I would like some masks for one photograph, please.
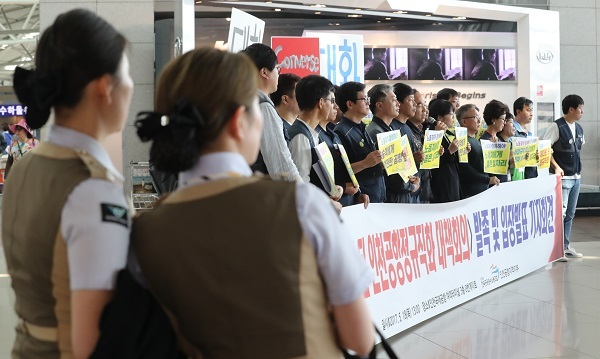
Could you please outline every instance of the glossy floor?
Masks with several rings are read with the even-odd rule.
[[[581,217],[576,219],[573,230],[573,240],[575,248],[586,256],[582,259],[570,260],[566,263],[555,263],[464,304],[421,324],[411,328],[391,339],[392,345],[402,359],[454,359],[463,358],[486,359],[564,358],[581,359],[600,358],[600,241],[598,236],[600,232],[600,217]],[[8,358],[14,335],[13,329],[16,319],[12,308],[13,296],[6,271],[3,253],[0,245],[0,359]],[[382,353],[379,358],[386,357]]]

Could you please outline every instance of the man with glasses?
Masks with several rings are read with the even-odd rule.
[[[284,137],[281,120],[269,95],[277,90],[279,74],[279,68],[275,52],[269,47],[260,43],[255,43],[242,50],[254,63],[257,68],[259,77],[258,88],[259,106],[264,119],[260,147],[260,151],[256,163],[251,166],[253,170],[268,174],[273,178],[278,178],[283,175],[301,182],[301,178],[296,167],[293,162],[287,143]]]
[[[483,192],[492,185],[498,185],[501,181],[495,176],[484,173],[484,164],[482,147],[479,141],[476,137],[481,123],[481,118],[479,114],[479,110],[475,104],[467,104],[460,107],[456,113],[457,120],[462,126],[467,128],[468,136],[468,142],[471,146],[471,150],[468,155],[468,163],[459,163],[461,189],[464,197],[467,198]]]
[[[399,110],[400,106],[391,86],[382,84],[379,84],[372,87],[368,92],[368,96],[370,100],[370,109],[373,114],[373,119],[366,129],[373,142],[377,144],[377,134],[396,130],[400,129],[392,124],[398,121],[394,119],[399,116]],[[393,174],[384,176],[386,187],[386,203],[417,203],[411,195],[419,190],[419,177],[412,176],[411,181],[405,182],[399,174]]]
[[[369,196],[371,203],[384,203],[386,198],[386,190],[381,153],[376,147],[366,130],[366,126],[362,121],[369,113],[369,99],[365,92],[365,85],[357,82],[348,82],[340,86],[336,94],[336,101],[339,108],[344,114],[335,129],[346,151],[353,170],[361,187],[361,191]]]

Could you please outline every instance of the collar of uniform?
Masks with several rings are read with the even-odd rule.
[[[183,188],[187,187],[193,182],[192,180],[202,177],[208,177],[215,174],[236,173],[245,176],[251,176],[252,172],[247,162],[240,154],[232,152],[218,152],[216,153],[212,153],[201,156],[195,166],[190,169],[179,174],[179,188]]]
[[[115,168],[107,152],[98,141],[93,138],[78,131],[54,124],[49,129],[46,140],[56,145],[77,150],[84,150],[97,160],[118,179],[123,182],[124,178],[120,172]]]
[[[312,135],[314,139],[317,139],[318,137],[318,133],[316,130],[316,129],[311,128],[307,123],[298,117],[296,120],[303,124],[309,131]],[[317,126],[319,126],[318,124]]]
[[[377,124],[381,127],[386,131],[392,131],[392,130],[391,126],[389,126],[380,118],[376,116],[373,116],[372,121]]]
[[[517,121],[513,121],[513,124],[515,127],[516,132],[519,133],[525,134],[527,136],[531,136],[532,134],[532,133],[520,125]]]

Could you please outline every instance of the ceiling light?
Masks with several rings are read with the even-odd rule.
[[[349,14],[348,17],[355,18],[361,17],[363,15],[355,14]]]
[[[271,1],[265,1],[265,3],[270,4],[273,2]]]
[[[340,24],[339,23],[335,23],[335,26],[339,26]]]
[[[327,6],[323,4],[316,4],[314,5],[310,5],[313,7],[321,8],[325,8]]]
[[[197,4],[201,4],[202,2],[202,0],[196,0],[195,3]]]
[[[362,9],[360,8],[355,8],[356,11],[362,11]]]
[[[279,12],[282,10],[279,8],[275,8],[274,11]]]
[[[231,22],[231,18],[227,17],[229,18],[224,19],[229,22],[230,20]]]
[[[396,11],[392,13],[399,14],[405,14],[408,12],[404,11]]]
[[[385,20],[391,20],[391,18],[390,17],[386,17]]]
[[[424,15],[427,17],[431,17],[433,15],[429,14]]]
[[[460,17],[455,17],[452,19],[457,20],[466,20],[466,17],[462,16],[458,16]]]

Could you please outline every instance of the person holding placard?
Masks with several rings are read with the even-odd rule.
[[[577,123],[581,118],[584,112],[584,101],[580,96],[572,94],[565,97],[562,102],[562,110],[564,115],[553,123],[544,134],[542,140],[551,140],[553,153],[551,160],[550,171],[562,177],[562,190],[564,229],[564,249],[565,257],[561,258],[563,262],[568,258],[580,258],[584,256],[575,250],[570,244],[570,235],[574,216],[579,195],[581,174],[582,167],[581,160],[581,150],[585,140],[582,126]]]
[[[525,167],[517,168],[515,164],[514,155],[514,145],[511,140],[515,135],[516,132],[514,124],[514,118],[513,113],[507,112],[504,126],[502,130],[497,135],[500,141],[509,143],[511,148],[509,158],[509,173],[508,181],[515,181],[524,179]]]
[[[323,188],[322,184],[314,172],[312,166],[318,159],[314,150],[315,146],[319,143],[319,136],[315,129],[321,120],[327,118],[332,109],[335,99],[333,93],[333,84],[327,79],[319,75],[310,75],[301,79],[296,86],[296,98],[300,112],[298,117],[289,130],[290,140],[290,150],[292,159],[298,170],[303,181],[313,183],[319,188]]]
[[[515,117],[514,121],[515,131],[515,136],[524,138],[533,136],[533,134],[528,127],[533,118],[533,101],[524,97],[518,97],[513,104],[513,109]],[[535,178],[538,176],[537,167],[525,167],[524,175],[524,179]]]
[[[369,135],[366,130],[366,126],[361,120],[369,114],[369,98],[365,92],[365,85],[357,82],[348,82],[340,86],[336,94],[336,101],[340,109],[344,114],[335,129],[348,155],[353,170],[360,185],[362,193],[367,194],[371,203],[384,203],[386,198],[386,188],[382,163],[382,155]]]
[[[505,142],[498,138],[497,134],[504,129],[506,119],[506,115],[509,111],[508,107],[503,103],[497,100],[492,100],[485,106],[483,115],[485,122],[487,125],[486,131],[481,135],[480,140],[488,140],[494,142],[500,141]],[[500,182],[508,182],[508,174],[499,174],[497,176]]]
[[[339,201],[342,206],[349,206],[358,203],[363,203],[366,209],[369,203],[369,199],[368,195],[361,193],[359,184],[350,165],[347,155],[339,137],[330,125],[337,118],[338,106],[334,102],[332,110],[327,118],[321,121],[315,130],[318,134],[320,142],[326,144],[334,160],[334,177],[335,183],[343,189],[343,193]]]
[[[490,186],[497,185],[501,182],[497,177],[484,173],[483,151],[480,143],[476,136],[481,123],[481,118],[477,106],[473,104],[467,104],[460,107],[456,114],[459,123],[463,126],[467,128],[468,134],[468,141],[471,146],[471,150],[468,155],[468,163],[459,163],[461,189],[465,198],[471,197],[485,191]]]
[[[430,170],[432,175],[431,183],[433,194],[433,203],[443,203],[456,201],[463,198],[461,189],[459,176],[458,141],[454,138],[454,134],[447,130],[442,140],[442,146],[445,152],[440,157],[439,168]],[[454,106],[449,101],[436,99],[430,102],[429,109],[430,116],[449,127],[453,127],[455,122],[454,111]]]
[[[373,86],[369,91],[368,95],[370,99],[370,109],[374,116],[371,122],[367,127],[367,131],[374,143],[378,143],[377,134],[396,130],[399,128],[393,128],[392,125],[399,113],[399,104],[391,86],[382,84]],[[398,173],[389,174],[385,177],[386,189],[386,203],[413,203],[414,201],[411,195],[419,189],[419,179],[413,176],[411,180],[405,182]],[[383,149],[378,146],[381,151]],[[406,155],[403,152],[402,156]]]

